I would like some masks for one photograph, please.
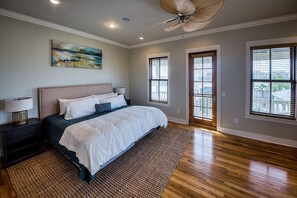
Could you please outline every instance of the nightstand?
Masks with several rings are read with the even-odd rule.
[[[2,161],[2,166],[6,167],[12,164],[19,162],[32,156],[42,152],[42,140],[41,125],[41,121],[35,118],[28,120],[28,124],[20,126],[14,126],[11,124],[0,125],[0,132],[2,143],[3,152]]]
[[[131,100],[129,99],[125,99],[127,104],[127,105],[131,105]]]

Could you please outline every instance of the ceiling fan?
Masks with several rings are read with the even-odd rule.
[[[155,26],[168,23],[175,21],[177,21],[164,29],[166,31],[171,31],[176,29],[182,26],[185,32],[189,32],[197,30],[202,28],[209,24],[213,18],[222,8],[224,4],[225,0],[160,0],[160,4],[162,9],[169,13],[177,15],[176,17],[169,19],[155,25]]]

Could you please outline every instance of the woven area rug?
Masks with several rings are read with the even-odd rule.
[[[100,198],[129,197],[143,197],[147,198],[160,197],[179,161],[193,133],[185,129],[170,126],[165,129],[161,128],[155,132],[148,135],[140,141],[132,148],[102,170],[97,173],[95,178],[90,185],[78,178],[78,168],[60,153],[53,149],[11,167],[7,169],[14,188],[19,198],[26,197],[92,197]]]

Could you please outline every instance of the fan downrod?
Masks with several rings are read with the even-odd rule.
[[[178,21],[179,23],[183,23],[187,21],[188,21],[188,20],[191,15],[185,15],[180,12],[178,12]]]

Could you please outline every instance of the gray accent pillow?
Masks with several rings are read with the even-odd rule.
[[[96,113],[108,112],[112,111],[111,104],[112,103],[102,103],[100,104],[95,104]]]

